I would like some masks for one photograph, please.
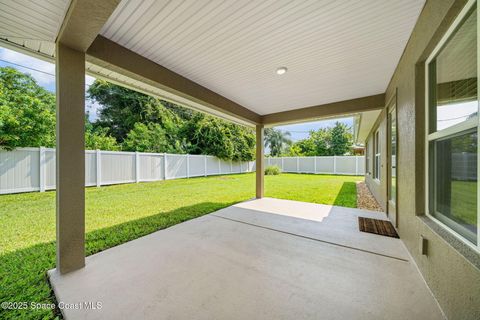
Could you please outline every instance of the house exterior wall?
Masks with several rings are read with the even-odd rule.
[[[382,111],[367,139],[368,150],[369,154],[369,169],[365,177],[367,185],[381,207],[386,212],[386,205],[387,201],[386,196],[386,179],[387,171],[386,158],[387,144],[386,133],[387,123],[385,115],[385,111]],[[375,155],[375,143],[374,138],[377,131],[379,132],[381,161],[380,162],[380,179],[374,179]]]
[[[447,29],[466,3],[464,0],[429,0],[426,4],[419,18],[405,50],[386,91],[385,104],[396,94],[397,103],[398,153],[397,164],[398,172],[397,176],[398,194],[397,204],[398,216],[398,232],[419,268],[424,278],[448,319],[480,319],[480,271],[479,254],[464,245],[446,232],[429,218],[425,216],[424,146],[425,96],[424,62]],[[368,152],[372,152],[373,146],[372,139],[378,127],[382,134],[382,178],[378,184],[366,172],[366,183],[381,205],[385,208],[387,193],[387,178],[386,174],[387,162],[387,140],[385,135],[387,128],[386,112],[383,111],[367,140],[369,148]],[[420,254],[420,240],[422,236],[428,240],[428,255]],[[373,167],[373,154],[369,155],[369,172]]]

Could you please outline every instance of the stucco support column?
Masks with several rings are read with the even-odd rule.
[[[85,95],[85,54],[57,42],[56,49],[56,97],[57,109],[56,142],[56,210],[57,270],[61,273],[66,273],[81,268],[85,265],[85,143],[84,139]]]
[[[256,198],[258,199],[263,198],[264,194],[264,125],[256,125]]]

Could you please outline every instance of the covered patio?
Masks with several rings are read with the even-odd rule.
[[[263,198],[238,204],[87,257],[85,268],[63,275],[50,270],[50,279],[58,300],[72,306],[86,302],[101,303],[101,309],[63,309],[66,319],[400,319],[444,319],[440,309],[417,269],[401,240],[358,231],[358,216],[387,219],[383,213],[347,208],[268,198]]]
[[[2,45],[55,63],[57,116],[56,151],[56,268],[48,273],[58,302],[66,303],[61,313],[68,319],[440,319],[479,319],[480,242],[467,242],[429,216],[428,173],[428,119],[430,82],[427,58],[433,57],[444,38],[455,31],[465,13],[476,11],[476,0],[406,1],[217,1],[41,0],[28,2],[2,4],[0,34]],[[252,128],[256,133],[256,198],[92,255],[85,258],[85,173],[84,130],[86,73],[108,81]],[[355,141],[368,144],[366,179],[372,182],[374,196],[380,201],[388,215],[368,211],[264,198],[264,129],[270,126],[346,116],[356,117]],[[359,232],[358,216],[392,220],[402,240]],[[472,62],[468,80],[477,108],[469,122],[478,141],[478,66]],[[477,39],[477,20],[471,20],[472,38]],[[478,187],[473,208],[480,209]],[[478,60],[478,51],[471,50],[473,62]],[[454,70],[462,57],[451,62]],[[474,215],[480,231],[480,220],[476,211]],[[450,85],[465,83],[455,78]],[[479,170],[475,167],[474,188]]]
[[[223,4],[212,1],[203,7],[199,1],[147,1],[111,0],[99,2],[94,0],[70,1],[57,0],[1,6],[6,15],[12,18],[0,33],[0,42],[9,48],[55,62],[57,115],[56,152],[57,270],[63,274],[85,267],[85,147],[84,126],[85,104],[85,74],[89,74],[177,104],[208,113],[256,129],[256,199],[264,197],[264,128],[276,125],[336,117],[350,116],[357,118],[356,141],[363,142],[383,107],[385,100],[384,88],[399,58],[421,8],[422,2],[396,6],[393,2],[378,8],[376,0],[357,4],[349,8],[350,15],[344,16],[344,5],[331,4],[326,11],[322,2],[275,2],[263,4],[245,1],[228,1]],[[356,27],[364,25],[367,36],[359,69],[354,67],[351,74],[347,72],[341,62],[356,58],[354,53],[347,50],[349,37],[343,39],[342,45],[332,43],[325,55],[336,55],[337,63],[326,60],[320,64],[330,71],[320,76],[309,65],[321,63],[315,51],[324,46],[323,37],[330,37],[326,28],[332,26],[319,18],[329,14],[339,19],[334,24],[339,33],[361,36]],[[282,25],[289,28],[285,36],[292,41],[305,33],[317,30],[317,39],[313,48],[309,37],[302,37],[295,54],[285,51],[268,61],[277,42],[261,40],[271,35],[280,36],[277,30]],[[404,21],[396,21],[398,30],[386,29],[393,22],[386,16],[371,24],[367,24],[368,19],[377,16],[376,9],[409,18]],[[181,41],[172,40],[171,46],[149,53],[150,49],[159,45],[164,36],[170,38],[175,33]],[[219,46],[224,53],[233,52],[228,63],[219,63],[223,55],[209,49]],[[398,40],[378,41],[387,34],[392,36],[402,34]],[[190,45],[195,55],[182,59],[166,59],[191,54]],[[387,47],[391,52],[390,56],[380,53],[379,49]],[[164,29],[158,29],[166,20],[172,23]],[[251,53],[234,51],[239,46]],[[380,58],[385,68],[376,68]],[[20,13],[27,19],[13,19]],[[39,39],[31,42],[32,33]],[[247,26],[258,25],[259,31]],[[220,33],[225,41],[215,38]],[[203,31],[205,27],[209,31],[208,37]],[[359,9],[365,16],[356,15]],[[239,41],[228,42],[229,37]]]

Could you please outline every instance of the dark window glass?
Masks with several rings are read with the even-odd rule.
[[[429,182],[434,184],[430,187],[431,192],[430,207],[434,209],[431,214],[473,243],[477,243],[477,131],[470,131],[455,136],[434,141],[430,145],[431,150],[430,154],[434,155],[432,175],[435,177]]]

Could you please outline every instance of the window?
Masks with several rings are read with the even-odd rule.
[[[426,147],[427,163],[427,214],[465,242],[479,250],[478,234],[480,222],[477,209],[478,201],[477,179],[478,161],[478,125],[479,127],[477,80],[478,76],[477,27],[477,9],[475,1],[470,0],[428,60],[426,66],[427,90],[427,140]]]
[[[394,203],[396,202],[397,185],[396,176],[396,170],[397,148],[397,132],[396,125],[397,127],[396,114],[396,107],[394,106],[389,113],[389,119],[390,141],[390,173],[389,196],[389,200]]]
[[[369,165],[370,157],[370,150],[369,145],[367,142],[365,145],[365,173],[366,171],[367,175],[371,173],[369,171],[370,169],[370,163]]]
[[[381,155],[380,146],[381,148],[379,130],[377,130],[374,136],[374,166],[373,171],[374,169],[374,179],[380,180],[381,164]]]

